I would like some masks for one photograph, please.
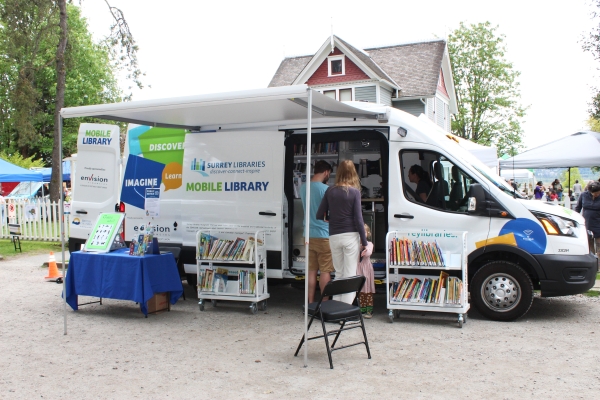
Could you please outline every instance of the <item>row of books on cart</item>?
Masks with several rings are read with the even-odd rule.
[[[393,238],[390,243],[389,250],[390,265],[395,266],[402,266],[421,265],[442,267],[446,265],[443,253],[437,241],[431,242],[427,242],[412,240],[405,238]]]
[[[251,236],[246,239],[241,238],[231,239],[222,239],[206,234],[201,234],[199,239],[197,256],[199,259],[229,261],[252,261],[255,244],[256,240],[259,245],[263,245],[262,241]]]
[[[311,154],[337,154],[338,152],[339,142],[324,142],[322,143],[313,143],[311,146]],[[307,155],[307,144],[294,144],[294,155]]]
[[[234,291],[239,294],[256,294],[257,282],[264,278],[264,272],[258,272],[258,280],[256,271],[250,270],[244,270],[230,271],[225,268],[210,269],[208,268],[199,270],[199,275],[198,286],[199,290],[204,292],[223,293]]]
[[[439,278],[431,277],[414,277],[412,278],[404,277],[398,282],[394,282],[390,287],[390,303],[416,303],[435,304],[442,305],[446,304],[451,305],[460,305],[463,292],[463,287],[462,282],[459,278],[450,276],[445,272],[441,271]]]

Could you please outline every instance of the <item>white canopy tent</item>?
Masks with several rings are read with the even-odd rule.
[[[600,166],[600,133],[591,131],[582,131],[526,151],[508,159],[504,160],[500,160],[500,167],[513,169],[528,168],[556,168],[589,167]]]
[[[534,173],[527,169],[502,169],[500,176],[506,179],[513,179],[516,181],[528,182],[534,179]]]
[[[60,127],[62,141],[62,118],[93,117],[113,121],[118,121],[153,126],[182,128],[194,130],[233,129],[237,127],[273,126],[294,123],[307,125],[307,148],[311,149],[311,134],[312,118],[322,121],[338,119],[367,119],[386,121],[387,115],[358,109],[337,101],[310,89],[305,85],[292,86],[173,98],[66,108],[62,108]],[[304,337],[307,338],[308,309],[308,285],[305,285]],[[310,203],[307,203],[305,218],[306,231],[309,231]],[[308,271],[308,242],[305,240],[305,270]],[[65,295],[64,314],[64,334],[67,334],[66,299]],[[308,151],[306,175],[310,176],[311,155]],[[307,365],[307,346],[305,341],[304,350],[304,361]],[[61,225],[61,237],[64,237],[64,221]],[[310,184],[306,196],[310,199]],[[64,260],[64,239],[62,251]],[[62,143],[58,144],[62,153]],[[63,283],[63,294],[66,287]]]

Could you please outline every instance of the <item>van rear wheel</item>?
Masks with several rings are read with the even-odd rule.
[[[521,267],[514,263],[506,261],[492,261],[481,267],[474,275],[471,285],[471,298],[474,305],[482,315],[492,320],[501,321],[510,321],[518,319],[527,313],[533,303],[533,286],[530,277]]]

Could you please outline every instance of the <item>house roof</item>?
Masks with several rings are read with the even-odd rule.
[[[402,97],[424,96],[429,95],[435,95],[442,65],[443,58],[446,46],[446,42],[442,40],[424,42],[393,46],[365,49],[373,60],[395,80],[400,85]]]
[[[371,70],[378,78],[386,80],[401,90],[400,96],[404,97],[425,96],[435,96],[446,45],[445,40],[439,40],[365,49],[363,52],[334,35],[335,42],[350,51],[354,57],[358,58],[362,64]],[[319,56],[318,52],[314,55],[285,58],[281,63],[268,87],[291,85],[304,70],[312,59]]]

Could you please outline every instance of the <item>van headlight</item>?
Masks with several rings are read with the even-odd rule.
[[[577,223],[575,221],[554,215],[537,212],[532,212],[535,217],[539,220],[548,235],[554,235],[575,236],[575,228],[577,227]]]

